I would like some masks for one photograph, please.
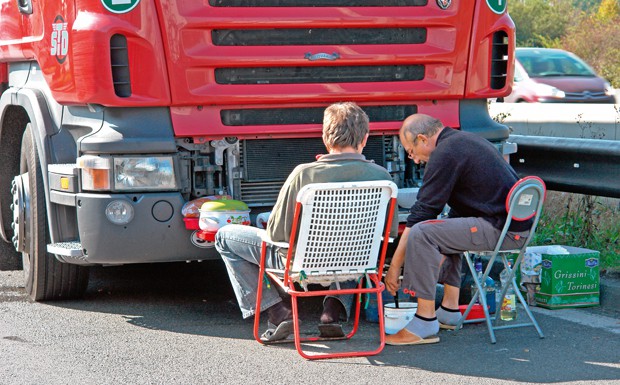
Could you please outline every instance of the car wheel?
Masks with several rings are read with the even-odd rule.
[[[30,298],[36,301],[67,299],[81,296],[85,291],[88,281],[89,271],[88,267],[64,263],[58,260],[46,250],[49,239],[42,172],[31,127],[28,123],[22,139],[20,166],[20,174],[14,178],[12,189],[14,200],[13,216],[14,220],[17,249],[21,251],[25,280],[25,289]]]

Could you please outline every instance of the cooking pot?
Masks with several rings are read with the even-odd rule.
[[[395,308],[395,303],[389,303],[384,305],[384,310],[385,330],[386,334],[395,334],[405,327],[413,318],[417,310],[417,303],[413,302],[400,302],[399,307]]]
[[[199,226],[201,230],[215,233],[222,227],[229,224],[233,224],[250,225],[250,211],[247,205],[243,202],[237,200],[227,199],[223,199],[205,202],[199,210],[200,214],[199,221]]]

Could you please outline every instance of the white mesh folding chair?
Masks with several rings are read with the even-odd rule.
[[[530,242],[535,232],[541,213],[546,193],[546,186],[540,178],[533,176],[528,176],[517,181],[510,191],[506,200],[507,220],[494,251],[465,251],[464,256],[472,274],[476,289],[466,310],[456,326],[455,331],[459,330],[464,323],[470,323],[486,321],[492,343],[496,343],[494,330],[530,326],[534,326],[541,339],[545,337],[520,292],[515,280],[515,273],[519,267],[524,255],[527,246]],[[498,255],[500,256],[505,267],[509,272],[508,284],[503,287],[493,323],[489,312],[486,297],[483,293],[482,283],[486,280]],[[500,307],[509,286],[513,287],[517,299],[522,304],[530,322],[520,323],[506,323],[500,326]],[[524,221],[532,219],[532,223],[528,237],[522,247],[516,250],[505,250],[501,248],[512,221]],[[472,260],[474,255],[484,255],[489,257],[488,265],[479,281]],[[478,299],[484,311],[484,318],[466,320],[469,313]],[[506,254],[518,254],[513,266],[509,266]]]
[[[362,356],[368,356],[380,353],[385,343],[383,316],[381,271],[378,266],[383,267],[397,194],[397,187],[392,181],[369,181],[365,182],[321,183],[305,185],[298,193],[292,232],[288,243],[263,240],[256,308],[260,309],[262,294],[262,278],[265,274],[291,296],[296,349],[303,358],[311,359]],[[321,354],[307,354],[302,349],[301,343],[327,339],[316,336],[300,338],[298,298],[303,297],[345,294],[356,294],[356,306],[353,330],[343,338],[351,338],[358,329],[360,311],[359,300],[362,293],[377,295],[380,341],[378,348],[368,351],[352,351]],[[289,249],[284,270],[265,269],[265,257],[268,243]],[[256,311],[253,334],[257,341],[263,343],[259,337],[260,311]],[[336,282],[337,289],[307,290],[307,284],[320,284],[327,287]],[[359,284],[355,288],[341,289],[338,283],[355,279]],[[372,284],[365,288],[362,283],[363,276]],[[297,290],[296,283],[303,289]]]

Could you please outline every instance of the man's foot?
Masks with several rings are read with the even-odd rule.
[[[275,325],[268,321],[268,327],[266,331],[261,335],[261,341],[266,342],[274,342],[281,341],[287,339],[290,335],[294,333],[294,329],[293,320],[292,319],[288,320],[284,320],[279,325]]]
[[[392,335],[386,335],[386,339],[385,343],[389,345],[409,345],[430,344],[439,342],[440,340],[438,336],[434,335],[423,338],[409,331],[406,328],[401,330],[397,333]]]
[[[324,302],[324,309],[322,315],[321,313],[319,328],[321,338],[340,338],[345,336],[342,326],[339,322],[343,319],[346,320],[346,311],[340,300],[332,297],[327,297]]]
[[[456,329],[456,325],[462,316],[459,309],[451,309],[444,307],[442,304],[439,309],[437,309],[436,313],[437,319],[439,323],[441,329],[452,330]]]
[[[274,325],[278,325],[285,320],[292,320],[293,316],[292,311],[288,306],[283,303],[285,302],[279,302],[268,309],[268,321]]]
[[[421,317],[417,313],[412,320],[412,321],[396,334],[386,336],[386,344],[393,345],[408,345],[427,344],[439,342],[439,337],[436,335],[439,330],[439,324],[436,317],[430,318]]]
[[[273,342],[280,341],[285,339],[294,332],[293,321],[293,315],[291,310],[284,302],[280,302],[268,308],[268,328],[261,336],[261,340],[264,342]]]

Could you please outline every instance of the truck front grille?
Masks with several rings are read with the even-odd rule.
[[[275,108],[253,109],[233,109],[221,111],[221,121],[226,126],[276,125],[311,124],[322,124],[325,107],[309,107],[307,108]],[[400,122],[410,115],[417,113],[417,105],[384,105],[382,106],[361,106],[369,118],[370,122],[384,122],[395,121]]]
[[[326,150],[321,138],[294,138],[290,139],[245,140],[240,143],[241,157],[241,166],[244,172],[240,187],[240,199],[250,206],[273,205],[285,180],[298,164],[316,161],[316,154],[325,154]],[[367,159],[371,159],[380,165],[385,166],[386,146],[392,140],[385,140],[385,136],[370,136],[363,153]]]
[[[209,0],[209,4],[213,7],[337,7],[341,6],[356,7],[383,7],[406,6],[426,6],[429,0],[350,0],[346,1],[342,0]]]
[[[291,84],[314,83],[335,83],[415,81],[424,79],[424,65],[404,65],[402,66],[347,66],[337,67],[333,66],[299,67],[264,67],[242,68],[219,68],[214,71],[217,84]]]
[[[425,28],[362,28],[358,29],[342,28],[309,28],[305,29],[247,29],[243,30],[229,29],[212,30],[212,43],[217,46],[277,46],[300,45],[336,45],[340,44],[361,45],[394,44],[422,44],[426,42],[427,32]]]

